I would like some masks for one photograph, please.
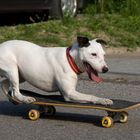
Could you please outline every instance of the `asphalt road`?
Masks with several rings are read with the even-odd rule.
[[[51,118],[47,118],[43,115],[38,121],[30,121],[27,117],[27,113],[31,106],[29,105],[14,105],[8,102],[7,98],[3,95],[0,90],[1,95],[0,98],[0,139],[3,140],[64,140],[91,140],[95,139],[102,140],[135,140],[140,140],[140,118],[139,120],[140,112],[140,108],[129,111],[129,119],[128,123],[123,124],[119,123],[114,124],[114,126],[110,128],[106,129],[101,127],[100,123],[102,116],[106,115],[106,112],[97,110],[84,109],[62,108],[58,108],[55,116]],[[87,94],[93,94],[100,97],[104,97],[116,99],[122,99],[139,102],[140,100],[140,59],[138,58],[132,59],[134,58],[113,58],[115,57],[107,59],[110,66],[110,73],[106,74],[108,76],[100,75],[104,78],[104,82],[98,85],[93,82],[88,80],[88,77],[84,73],[80,78],[78,83],[77,90],[81,91]],[[27,89],[38,92],[45,94],[37,89],[26,83],[21,85],[21,88]]]

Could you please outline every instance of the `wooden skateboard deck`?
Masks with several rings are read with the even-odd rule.
[[[42,108],[39,111],[35,110],[30,110],[29,113],[29,118],[32,120],[36,120],[39,118],[39,114],[42,112],[46,112],[46,115],[50,115],[51,116],[55,114],[55,110],[56,111],[54,106],[63,107],[79,108],[90,109],[94,109],[105,110],[108,114],[108,116],[103,117],[102,122],[102,126],[106,127],[110,127],[113,123],[114,122],[118,121],[123,123],[127,122],[128,118],[128,114],[127,112],[128,110],[136,108],[140,106],[140,102],[134,102],[123,100],[117,100],[115,99],[113,100],[114,104],[110,106],[98,105],[96,105],[92,103],[82,103],[72,102],[68,102],[64,100],[63,96],[59,95],[41,95],[37,93],[30,91],[24,90],[20,90],[21,93],[26,96],[30,96],[35,98],[37,100],[31,104],[33,104],[38,106]]]

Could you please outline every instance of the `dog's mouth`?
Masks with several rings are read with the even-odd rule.
[[[98,76],[98,72],[93,68],[92,68],[90,64],[86,62],[83,62],[84,65],[88,74],[89,78],[97,83],[99,83],[103,80]]]

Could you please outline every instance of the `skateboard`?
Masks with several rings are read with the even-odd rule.
[[[23,95],[28,96],[26,95],[36,98],[36,101],[30,104],[32,104],[38,106],[38,109],[33,109],[29,110],[28,114],[28,118],[31,120],[35,121],[35,120],[39,119],[41,113],[45,113],[45,115],[50,116],[54,116],[56,112],[55,106],[56,107],[78,108],[89,109],[94,109],[103,110],[107,112],[107,115],[103,117],[102,116],[101,124],[103,127],[108,128],[112,126],[113,126],[114,123],[118,122],[122,123],[126,123],[128,120],[128,110],[134,109],[135,108],[140,107],[140,102],[134,102],[123,100],[113,100],[114,104],[109,106],[100,105],[96,105],[92,103],[82,103],[72,102],[68,102],[64,100],[63,96],[59,95],[41,95],[37,93],[30,91],[24,90],[20,90],[20,91]],[[17,103],[15,100],[14,103]]]

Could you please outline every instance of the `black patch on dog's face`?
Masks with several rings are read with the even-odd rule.
[[[99,43],[104,46],[105,45],[107,45],[107,42],[102,39],[96,39],[96,42]]]
[[[87,37],[78,36],[77,39],[77,43],[78,41],[79,47],[83,48],[81,47],[88,47],[90,45],[89,40]]]

